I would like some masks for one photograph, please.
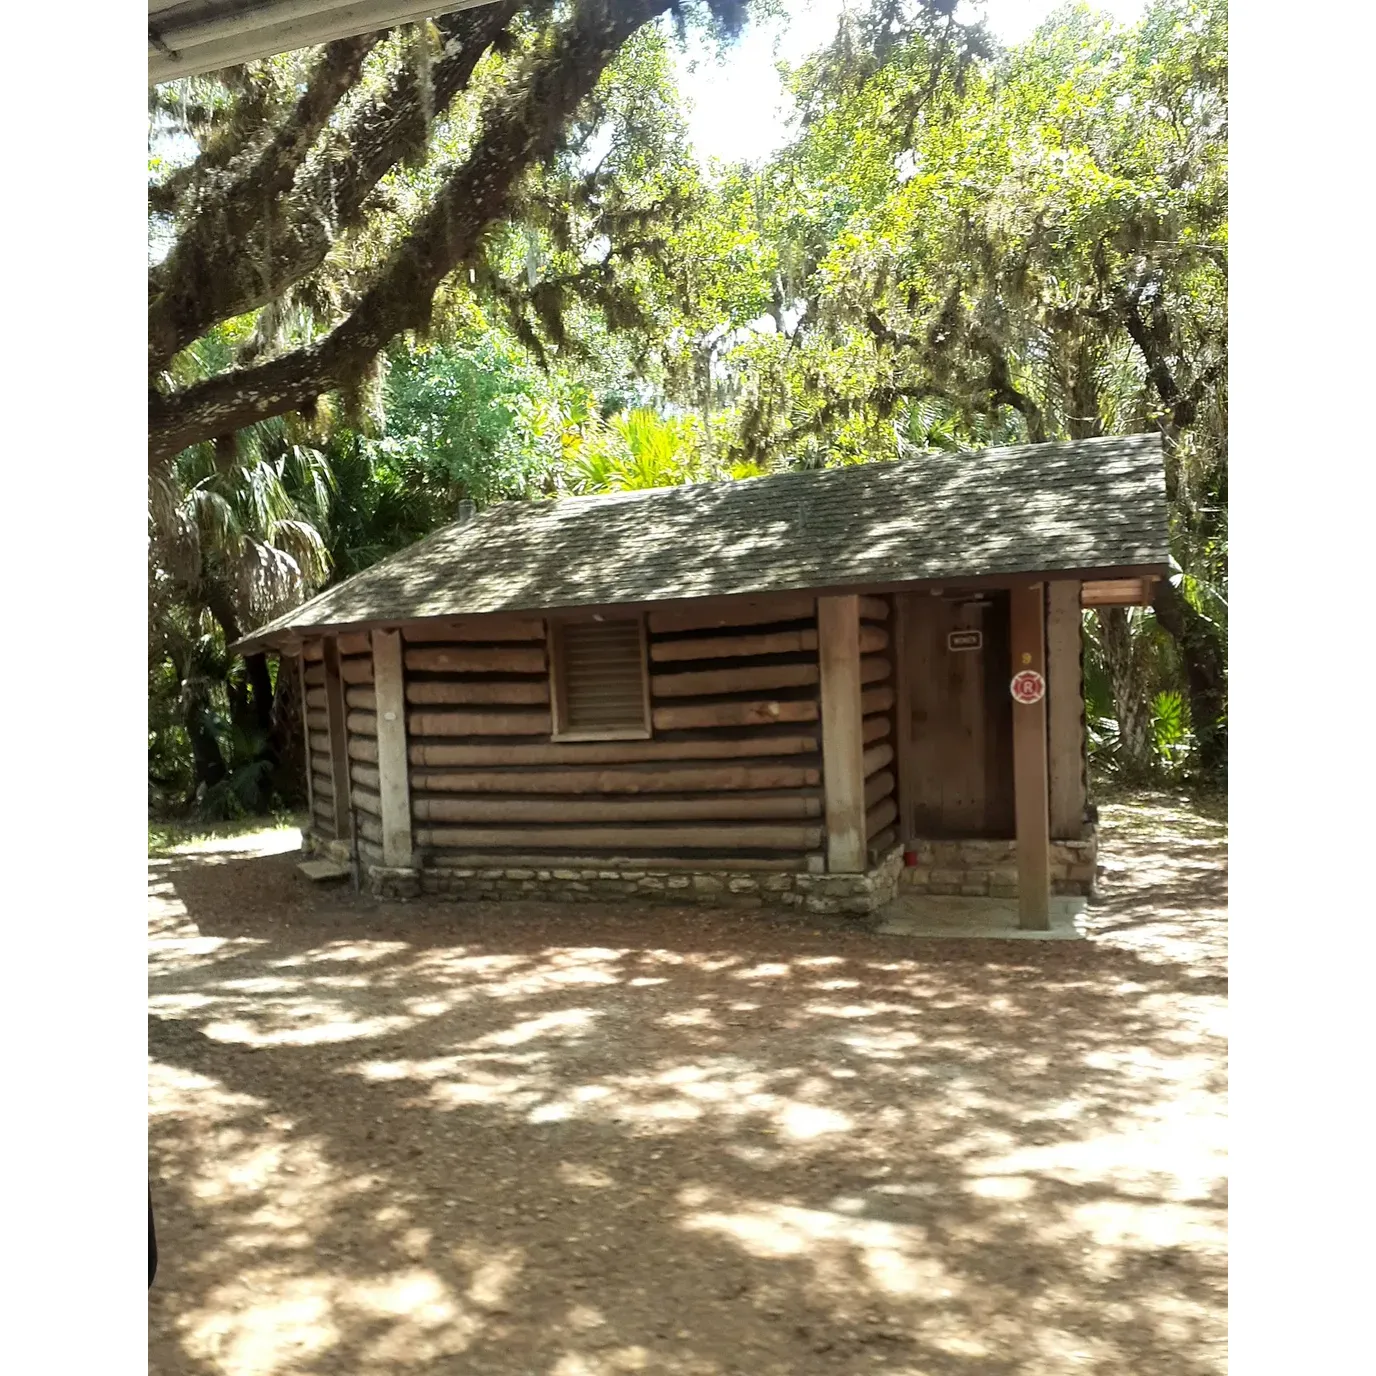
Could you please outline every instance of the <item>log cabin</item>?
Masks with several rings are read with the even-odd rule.
[[[497,504],[449,525],[260,628],[236,647],[274,652],[302,684],[309,801],[306,847],[358,866],[377,895],[656,900],[786,906],[813,912],[871,912],[907,884],[932,892],[1016,897],[1022,926],[1045,928],[1052,892],[1086,892],[1094,877],[1095,835],[1088,807],[1082,673],[1082,608],[1145,603],[1169,567],[1162,444],[1154,434],[953,453],[662,489]]]

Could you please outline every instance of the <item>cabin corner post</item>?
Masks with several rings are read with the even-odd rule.
[[[866,871],[867,849],[860,646],[859,596],[853,595],[819,597],[817,606],[827,858],[829,873],[857,873]]]
[[[1047,587],[1047,696],[1050,791],[1050,836],[1055,840],[1079,840],[1083,835],[1086,798],[1084,771],[1081,584],[1078,580],[1052,580]]]
[[[410,868],[413,863],[413,837],[410,793],[402,643],[400,632],[376,630],[371,633],[376,716],[380,817],[382,833],[383,865],[388,868]]]
[[[340,671],[340,658],[337,636],[329,635],[323,641],[327,721],[330,746],[331,774],[336,838],[351,846],[350,808],[351,804],[344,687]]]
[[[1050,835],[1047,704],[1044,690],[1033,702],[1013,698],[1013,745],[1015,824],[1018,883],[1019,927],[1030,930],[1050,930]],[[1046,682],[1045,625],[1045,585],[1039,582],[1012,587],[1010,594],[1011,675],[1034,670]]]

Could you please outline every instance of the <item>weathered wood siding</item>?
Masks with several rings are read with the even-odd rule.
[[[311,806],[310,828],[315,834],[328,838],[336,836],[332,758],[326,690],[323,640],[305,640],[302,650],[302,676],[305,692],[304,706],[307,748],[308,787]]]
[[[536,617],[495,616],[403,630],[411,798],[416,854],[421,863],[607,861],[700,863],[745,868],[804,868],[823,845],[816,613],[812,596],[781,595],[770,598],[719,599],[647,614],[647,644],[653,731],[651,740],[552,741],[546,625]],[[350,740],[356,770],[377,764]]]
[[[860,598],[861,649],[861,673],[867,850],[872,864],[899,840],[897,789],[894,745],[894,721],[896,706],[896,679],[894,663],[893,600],[890,596],[868,596]]]
[[[350,799],[360,858],[367,863],[381,864],[382,858],[379,787],[376,764],[377,748],[376,698],[373,686],[373,667],[370,634],[363,632],[342,634],[338,638],[340,674],[344,687],[346,739],[349,762]],[[371,760],[359,758],[370,753]]]
[[[896,720],[905,837],[1011,838],[1013,834],[1012,705],[1009,689],[1008,594],[991,592],[964,599],[919,593],[898,595],[894,600],[902,626],[902,697]],[[984,642],[979,650],[950,650],[947,639],[952,631],[980,630]]]

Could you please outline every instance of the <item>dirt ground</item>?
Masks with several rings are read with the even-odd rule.
[[[778,1374],[1200,1376],[1225,1370],[1224,1142],[1226,825],[1157,794],[1103,810],[1106,874],[1088,942],[931,942],[741,913],[601,907],[380,904],[300,879],[293,832],[214,842],[151,863],[150,1171],[161,1268],[150,1296],[150,1370],[168,1376],[409,1373],[593,1376],[613,1373]]]

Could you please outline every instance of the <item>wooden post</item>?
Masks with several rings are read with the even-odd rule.
[[[863,732],[861,702],[859,600],[855,594],[818,598],[818,632],[822,725],[823,777],[825,796],[828,871],[852,873],[865,871],[867,855],[863,759]]]
[[[326,699],[331,762],[331,780],[334,793],[335,836],[342,841],[350,836],[350,789],[344,687],[341,677],[337,637],[327,635],[323,641]]]
[[[1082,836],[1085,802],[1082,677],[1082,621],[1078,580],[1055,580],[1047,585],[1047,680],[1051,838],[1074,841]]]
[[[379,786],[383,858],[383,865],[390,868],[410,867],[412,863],[413,849],[402,645],[400,631],[372,631],[373,674],[376,708]]]
[[[1049,930],[1050,869],[1049,802],[1046,695],[1034,703],[1013,702],[1013,733],[1015,822],[1019,895],[1019,927],[1032,930]],[[1016,586],[1010,590],[1011,675],[1031,669],[1045,677],[1045,604],[1043,583]]]

